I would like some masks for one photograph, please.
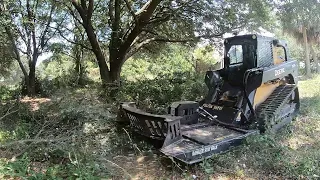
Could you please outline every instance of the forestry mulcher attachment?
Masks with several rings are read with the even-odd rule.
[[[158,115],[147,113],[141,110],[137,109],[134,103],[122,103],[121,108],[124,118],[130,122],[130,125],[135,132],[147,137],[162,141],[163,145],[160,151],[164,154],[189,164],[195,163],[210,157],[214,154],[228,150],[230,147],[239,145],[243,139],[250,135],[268,131],[275,132],[286,124],[290,123],[299,110],[299,94],[297,86],[298,74],[298,63],[288,57],[288,51],[286,43],[273,38],[253,34],[228,38],[224,40],[225,49],[223,69],[207,72],[205,78],[205,82],[209,90],[205,98],[199,102],[190,101],[174,102],[168,109],[168,115]]]

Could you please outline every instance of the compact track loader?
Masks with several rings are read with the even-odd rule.
[[[134,131],[144,136],[162,141],[163,145],[160,151],[164,154],[189,164],[195,163],[210,157],[214,154],[228,150],[232,146],[236,146],[240,144],[243,139],[252,134],[263,133],[267,131],[275,132],[286,124],[290,123],[299,110],[299,92],[297,87],[298,69],[298,63],[288,57],[288,51],[286,43],[273,38],[253,34],[249,35],[237,36],[225,39],[224,43],[225,49],[223,69],[215,71],[207,71],[205,78],[205,82],[209,90],[205,98],[199,102],[189,101],[173,102],[168,109],[168,115],[157,115],[138,110],[134,103],[122,103],[121,110],[125,118],[130,124]]]

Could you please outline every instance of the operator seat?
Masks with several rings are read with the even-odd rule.
[[[222,84],[222,80],[220,74],[218,72],[214,71],[207,71],[206,74],[205,79],[205,83],[207,86],[209,90],[204,102],[209,104],[215,101],[216,97],[218,93],[219,88]]]
[[[232,86],[243,86],[243,80],[244,74],[246,70],[246,69],[243,65],[242,63],[241,65],[233,67],[229,67],[228,72],[228,80],[227,78],[228,83]]]

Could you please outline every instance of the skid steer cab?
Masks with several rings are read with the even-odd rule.
[[[238,36],[225,39],[224,44],[225,48],[223,69],[215,71],[208,71],[205,76],[205,83],[208,88],[208,93],[202,101],[191,101],[173,102],[169,108],[167,115],[160,115],[152,114],[139,110],[134,103],[122,103],[120,108],[124,119],[128,121],[133,131],[149,138],[162,141],[163,145],[160,151],[164,154],[179,160],[188,164],[192,164],[203,160],[210,157],[214,154],[227,151],[230,147],[240,145],[243,139],[250,135],[258,133],[263,133],[267,131],[275,132],[285,125],[290,123],[299,110],[299,92],[297,87],[298,67],[298,63],[290,58],[286,43],[270,37],[266,37],[254,34]]]

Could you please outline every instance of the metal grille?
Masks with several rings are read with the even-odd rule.
[[[268,67],[274,64],[273,61],[272,40],[271,42],[270,40],[261,38],[262,39],[258,39],[258,44],[257,51],[258,49],[257,56],[257,66],[260,67]]]
[[[167,123],[165,123],[164,118],[158,118],[154,117],[137,115],[137,114],[132,112],[126,111],[127,117],[129,118],[131,127],[136,131],[141,134],[149,136],[152,136],[156,138],[163,139],[165,138],[167,131]]]
[[[122,107],[124,112],[126,116],[129,120],[130,121],[130,125],[136,132],[140,134],[154,139],[165,140],[165,139],[169,141],[181,136],[180,121],[181,117],[168,116],[156,115],[148,113],[143,112],[131,107]]]

